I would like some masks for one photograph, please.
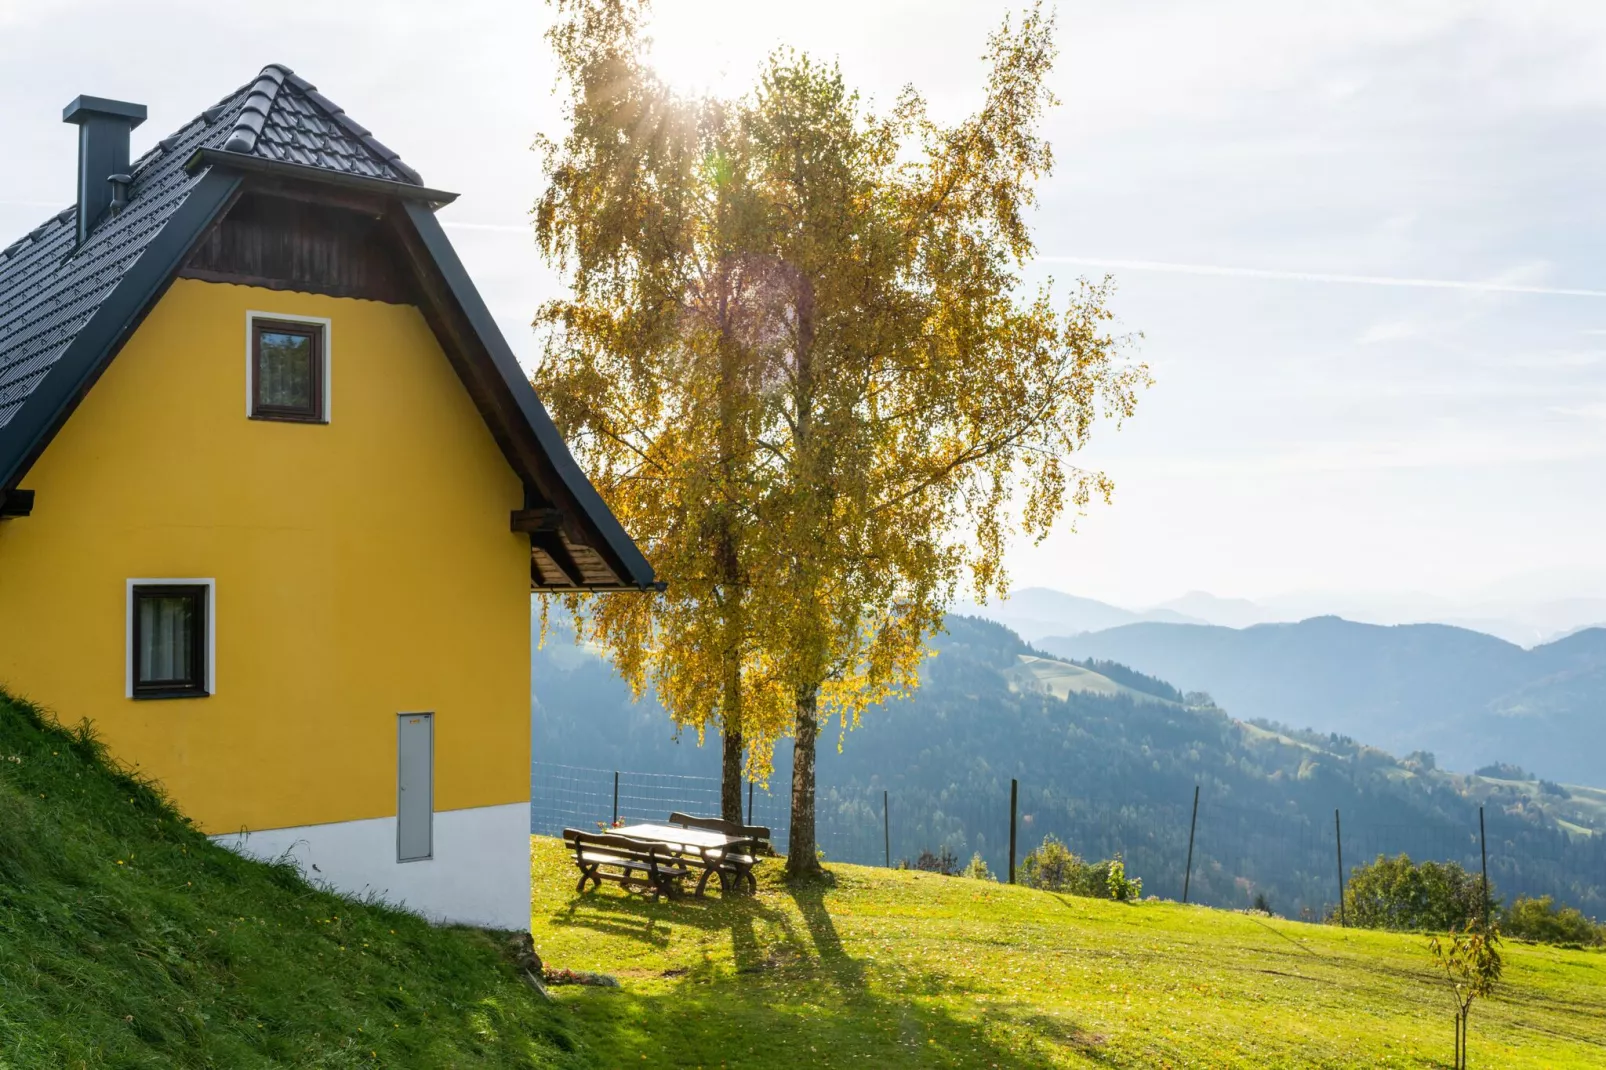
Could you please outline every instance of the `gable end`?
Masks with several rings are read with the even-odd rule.
[[[181,277],[273,289],[367,299],[396,304],[416,304],[415,292],[381,213],[247,191],[199,243],[179,272]]]

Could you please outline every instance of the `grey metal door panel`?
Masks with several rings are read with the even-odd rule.
[[[407,713],[398,716],[398,790],[397,835],[398,861],[402,862],[428,859],[432,857],[433,775],[433,715],[429,713]]]

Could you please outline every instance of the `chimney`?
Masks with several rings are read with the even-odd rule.
[[[132,129],[142,123],[147,115],[146,106],[84,95],[77,98],[63,110],[63,121],[80,126],[77,184],[77,237],[79,246],[85,242],[92,227],[114,202],[114,186],[111,176],[117,176],[126,186],[130,160],[130,136]]]

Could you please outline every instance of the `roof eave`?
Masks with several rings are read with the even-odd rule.
[[[172,280],[178,268],[194,244],[231,201],[240,183],[238,176],[212,171],[202,177],[106,298],[98,306],[10,423],[0,428],[0,490],[13,490],[112,358]]]
[[[185,168],[192,173],[202,167],[209,166],[243,173],[263,175],[326,185],[387,197],[392,197],[411,203],[426,203],[434,210],[457,200],[457,193],[391,180],[349,174],[318,167],[272,160],[222,149],[202,148],[197,150],[185,164]]]
[[[607,589],[644,591],[656,588],[655,571],[580,468],[534,390],[434,214],[414,199],[403,206],[424,248],[491,360],[503,387],[508,391],[564,488],[583,515],[584,520],[599,539],[621,584]]]

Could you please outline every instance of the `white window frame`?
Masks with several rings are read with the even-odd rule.
[[[135,661],[139,653],[134,650],[134,626],[135,588],[146,586],[201,586],[206,588],[206,663],[204,667],[207,698],[217,694],[216,661],[216,581],[212,578],[131,578],[126,581],[125,594],[125,698],[134,699]]]
[[[256,319],[320,326],[322,331],[323,378],[322,383],[323,410],[321,424],[332,423],[332,355],[333,351],[332,320],[327,317],[317,317],[259,310],[248,310],[246,314],[245,347],[246,381],[245,400],[247,418],[254,418],[254,379],[255,373],[254,328]]]

